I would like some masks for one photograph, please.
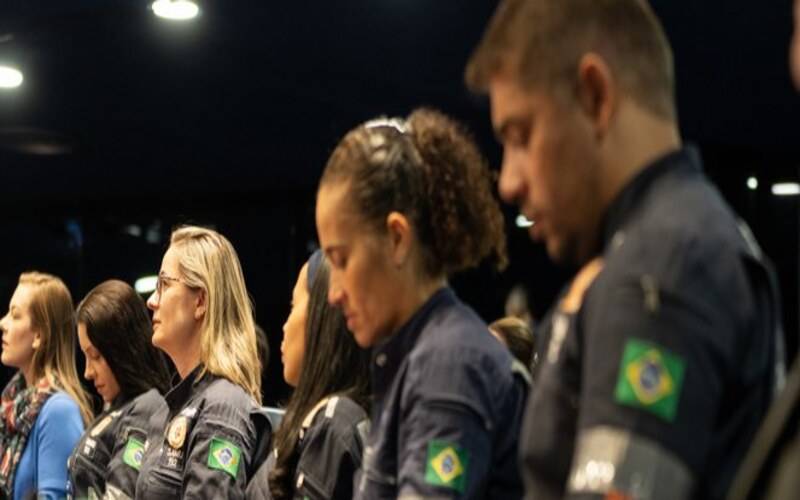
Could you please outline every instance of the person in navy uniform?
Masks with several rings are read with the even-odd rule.
[[[691,147],[682,145],[677,125],[671,48],[657,19],[644,0],[503,0],[465,71],[470,88],[489,91],[493,126],[504,150],[499,189],[504,200],[515,202],[533,223],[531,235],[544,243],[551,258],[581,268],[555,307],[520,440],[520,451],[527,498],[715,499],[723,497],[781,379],[779,299],[771,269],[750,233],[703,174],[699,154]]]
[[[70,481],[67,495],[71,498],[101,498],[107,495],[113,498],[133,498],[147,436],[150,416],[166,405],[161,394],[166,391],[169,381],[169,372],[162,353],[151,344],[152,326],[144,301],[129,284],[118,280],[109,280],[92,289],[77,307],[77,333],[80,347],[86,359],[84,377],[93,383],[104,402],[105,410],[87,429],[73,451],[68,463]]]
[[[153,343],[169,355],[177,370],[177,382],[165,396],[166,407],[153,416],[151,425],[158,430],[150,434],[136,487],[136,498],[150,500],[166,498],[243,498],[254,451],[260,438],[254,416],[259,408],[261,375],[253,315],[237,253],[228,240],[213,230],[185,225],[172,233],[170,246],[163,258],[156,291],[146,303],[153,312]]]
[[[343,138],[327,162],[318,190],[316,220],[320,243],[331,265],[329,300],[340,307],[359,346],[373,347],[372,377],[373,403],[370,433],[361,471],[356,477],[354,499],[406,498],[518,498],[523,490],[516,463],[516,442],[528,386],[523,376],[515,368],[510,352],[487,332],[487,324],[457,298],[447,281],[450,275],[489,257],[502,266],[506,257],[502,214],[492,193],[489,169],[476,147],[455,122],[437,112],[421,109],[404,119],[375,119],[354,129]]]
[[[329,267],[318,249],[302,268],[293,291],[291,312],[283,327],[284,336],[281,348],[285,381],[295,388],[280,426],[274,436],[275,449],[248,486],[247,497],[254,499],[331,499],[352,500],[353,473],[361,466],[364,442],[369,428],[369,352],[359,348],[346,328],[342,312],[327,303]]]

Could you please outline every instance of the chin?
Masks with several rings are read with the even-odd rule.
[[[369,348],[373,346],[375,342],[375,335],[371,332],[360,331],[362,332],[353,332],[353,336],[356,343],[362,348]]]

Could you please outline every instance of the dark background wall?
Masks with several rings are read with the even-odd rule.
[[[474,0],[345,0],[334,2],[200,2],[201,16],[182,25],[156,18],[144,0],[6,0],[0,4],[0,63],[13,64],[25,73],[25,83],[15,91],[0,91],[0,304],[6,304],[21,270],[38,269],[62,275],[78,301],[95,284],[114,276],[129,281],[158,270],[171,227],[185,222],[212,225],[231,239],[240,255],[259,322],[268,332],[274,359],[264,376],[268,403],[286,397],[279,358],[281,332],[296,274],[314,244],[314,190],[324,162],[340,136],[356,124],[378,115],[405,115],[418,105],[434,106],[464,121],[494,165],[499,165],[500,151],[490,132],[487,99],[469,94],[462,84],[463,66],[497,2]],[[675,48],[678,104],[684,138],[700,146],[710,176],[737,211],[747,220],[779,271],[790,350],[796,350],[798,289],[798,198],[777,198],[768,191],[772,182],[798,179],[800,102],[788,79],[787,50],[791,27],[791,2],[653,0]],[[534,311],[541,315],[571,271],[553,266],[525,232],[514,227],[515,210],[506,206],[511,266],[501,275],[483,267],[453,279],[456,289],[487,321],[501,315],[505,293],[518,281],[531,289]],[[745,186],[748,176],[758,176],[759,188],[753,192]]]

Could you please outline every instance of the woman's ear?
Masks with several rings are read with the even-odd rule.
[[[32,346],[34,350],[38,349],[41,345],[41,336],[39,332],[36,332],[33,339]]]
[[[207,295],[206,290],[201,288],[198,291],[195,301],[195,305],[194,318],[197,320],[201,320],[204,316],[206,312],[207,306]]]
[[[392,212],[387,215],[386,224],[390,247],[391,259],[395,267],[401,267],[406,263],[410,255],[413,237],[413,232],[409,221],[405,215],[399,212]]]

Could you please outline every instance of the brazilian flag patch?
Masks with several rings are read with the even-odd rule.
[[[425,480],[429,484],[450,488],[463,494],[466,486],[468,468],[469,464],[469,453],[456,445],[443,441],[434,440],[428,443]]]
[[[228,473],[235,479],[237,474],[241,459],[241,453],[240,449],[227,440],[214,437],[211,442],[207,464],[209,468],[221,470]]]
[[[626,343],[620,366],[615,392],[615,400],[621,404],[646,410],[671,423],[675,418],[683,382],[685,367],[684,359],[655,344],[630,338]]]
[[[138,471],[140,468],[142,463],[145,447],[143,443],[133,437],[129,437],[128,441],[127,441],[123,456],[123,462]]]

